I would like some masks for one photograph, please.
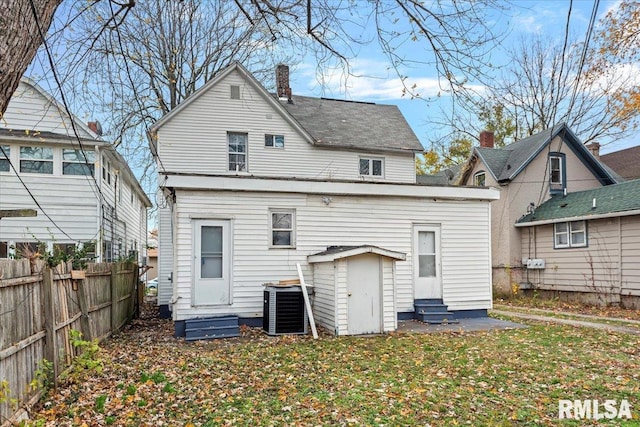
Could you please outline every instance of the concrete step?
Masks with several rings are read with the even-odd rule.
[[[185,339],[188,341],[215,339],[232,337],[236,337],[240,336],[239,324],[237,316],[221,316],[223,317],[218,317],[194,319],[185,320]]]

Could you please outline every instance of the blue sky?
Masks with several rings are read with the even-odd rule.
[[[302,95],[329,97],[398,105],[424,146],[429,146],[429,137],[435,130],[428,123],[430,117],[440,114],[441,108],[448,109],[448,97],[442,97],[434,102],[428,103],[421,99],[408,99],[402,96],[402,85],[394,71],[387,70],[385,58],[377,48],[372,45],[361,49],[351,65],[355,74],[372,77],[349,77],[345,85],[342,74],[338,71],[332,76],[325,80],[326,84],[321,87],[317,82],[315,65],[311,60],[291,69],[291,85],[293,92]],[[563,40],[570,0],[525,1],[513,0],[511,7],[500,15],[495,15],[493,24],[507,33],[502,48],[508,48],[510,44],[529,34],[540,34],[554,39]],[[570,32],[576,40],[584,40],[592,10],[594,4],[594,0],[574,0],[571,13]],[[408,71],[410,85],[416,84],[421,96],[434,97],[440,91],[434,69],[414,70]],[[602,152],[616,151],[638,143],[637,137],[621,141],[613,142],[603,147]],[[598,10],[598,20],[619,3],[614,0],[601,1]],[[497,65],[506,60],[500,47],[492,53],[492,62]]]

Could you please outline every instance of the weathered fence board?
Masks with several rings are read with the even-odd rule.
[[[138,276],[136,265],[131,263],[99,264],[89,264],[83,280],[72,279],[70,262],[50,269],[41,260],[31,263],[27,260],[1,260],[0,265],[0,397],[6,395],[0,402],[0,424],[7,425],[18,417],[24,404],[37,397],[38,391],[29,386],[45,359],[52,362],[54,385],[60,373],[70,365],[77,351],[71,344],[71,330],[80,331],[86,340],[97,339],[102,340],[126,324],[136,310]]]

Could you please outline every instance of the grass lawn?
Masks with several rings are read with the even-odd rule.
[[[565,399],[629,400],[634,420],[605,420],[607,425],[640,425],[640,337],[597,330],[533,323],[526,329],[469,333],[399,334],[361,338],[323,336],[315,341],[308,337],[266,337],[256,330],[245,330],[243,338],[208,342],[188,343],[170,337],[171,323],[156,321],[152,326],[141,324],[103,343],[98,354],[104,368],[75,371],[59,389],[42,400],[39,412],[32,413],[33,425],[213,426],[218,425],[478,425],[558,425],[558,400]],[[586,425],[584,421],[565,422],[561,425]]]

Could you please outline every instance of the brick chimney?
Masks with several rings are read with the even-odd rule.
[[[586,147],[593,155],[597,160],[601,160],[600,159],[599,151],[601,146],[598,142],[594,142],[587,144]]]
[[[494,133],[491,131],[485,130],[480,133],[480,147],[487,148],[494,148]]]
[[[286,98],[290,103],[292,99],[292,93],[291,89],[289,85],[289,67],[283,64],[279,64],[276,69],[276,80],[277,92],[278,98]]]
[[[101,125],[98,121],[90,121],[92,122],[87,122],[87,125],[91,131],[95,133],[96,135],[101,136],[103,131]]]

